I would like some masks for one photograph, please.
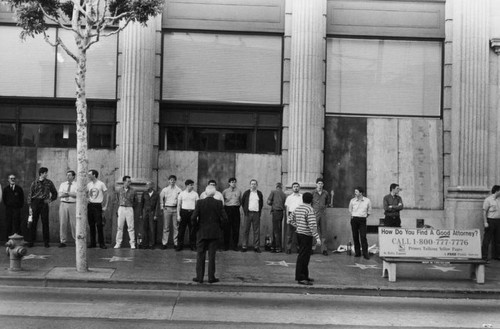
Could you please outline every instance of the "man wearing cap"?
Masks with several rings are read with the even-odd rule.
[[[272,252],[279,253],[282,251],[282,227],[283,217],[285,210],[285,206],[286,194],[282,190],[282,185],[279,181],[276,185],[276,189],[271,192],[267,200],[267,205],[271,206],[272,222],[272,230],[273,234],[272,239]]]
[[[390,186],[390,193],[383,198],[383,204],[385,217],[384,220],[384,226],[389,227],[401,227],[400,211],[403,209],[403,204],[402,199],[399,195],[400,189],[398,184],[392,183]]]
[[[71,230],[71,234],[74,241],[76,238],[76,201],[77,185],[74,181],[76,174],[72,169],[66,172],[67,181],[61,183],[59,189],[58,193],[60,198],[59,217],[60,223],[60,241],[59,248],[66,247],[67,239],[68,223]]]

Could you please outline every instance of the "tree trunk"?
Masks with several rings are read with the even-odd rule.
[[[87,249],[87,176],[88,172],[87,141],[87,106],[85,89],[86,69],[86,51],[82,49],[82,42],[76,41],[79,49],[78,56],[76,78],[76,102],[77,120],[76,124],[77,142],[77,190],[76,213],[76,268],[78,272],[88,272]]]

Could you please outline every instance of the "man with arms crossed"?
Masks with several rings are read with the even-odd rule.
[[[400,211],[404,208],[403,207],[402,199],[399,195],[400,189],[399,184],[393,183],[390,186],[390,193],[383,198],[383,204],[385,217],[384,220],[384,226],[389,227],[401,227]]]

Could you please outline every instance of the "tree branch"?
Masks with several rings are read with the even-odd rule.
[[[75,60],[77,63],[78,59],[77,56],[70,50],[69,49],[61,39],[60,37],[57,37],[57,44],[61,46],[69,56]]]

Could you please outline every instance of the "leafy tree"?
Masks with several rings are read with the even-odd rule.
[[[86,191],[88,167],[87,148],[87,116],[86,87],[87,51],[94,44],[99,42],[100,38],[115,34],[122,30],[131,22],[136,22],[145,25],[150,17],[158,15],[162,10],[163,0],[40,0],[36,1],[18,0],[7,0],[6,2],[12,6],[17,18],[17,24],[22,30],[20,35],[22,39],[42,35],[47,43],[55,47],[60,46],[76,63],[75,81],[76,85],[76,103],[77,119],[76,123],[77,139],[77,169],[78,181],[77,185],[76,266],[77,271],[82,272],[88,271],[86,235],[87,237],[87,200]],[[58,27],[72,32],[76,46],[76,51],[72,51],[60,37],[52,37],[48,35],[48,27]]]

